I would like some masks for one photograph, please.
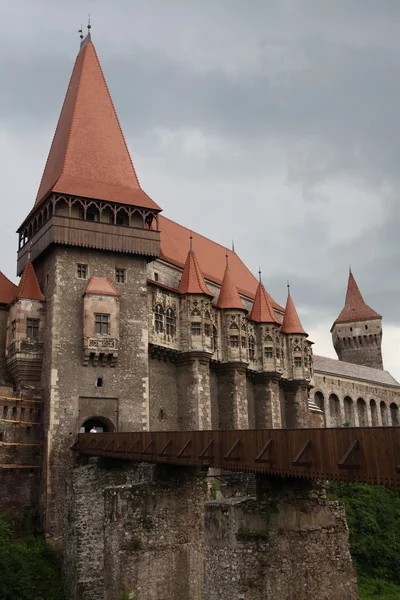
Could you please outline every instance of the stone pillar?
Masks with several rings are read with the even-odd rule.
[[[231,363],[222,364],[218,369],[218,396],[220,429],[248,429],[249,423],[247,396],[246,365]]]
[[[279,377],[265,373],[260,373],[255,376],[254,383],[254,396],[255,418],[255,428],[259,429],[270,428],[282,428],[282,419],[280,402]]]
[[[286,416],[286,428],[306,428],[310,426],[310,415],[308,407],[308,402],[309,390],[306,382],[298,381],[289,381],[284,383],[285,394]]]
[[[344,508],[337,502],[327,502],[323,488],[304,480],[291,480],[262,476],[258,480],[257,498],[237,498],[207,503],[206,508],[205,547],[205,599],[210,600],[232,599],[261,600],[272,597],[281,600],[308,600],[315,597],[324,600],[359,600],[355,572],[351,562]]]
[[[194,430],[211,429],[211,404],[210,381],[210,354],[199,352],[191,352],[182,355],[177,365],[178,385],[178,420],[181,430]]]

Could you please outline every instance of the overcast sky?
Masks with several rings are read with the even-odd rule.
[[[2,217],[0,221],[0,269],[15,281],[16,229],[32,207],[79,44],[78,30],[91,12],[92,36],[143,188],[163,208],[165,215],[229,247],[234,238],[236,251],[255,274],[261,264],[265,286],[279,303],[285,304],[287,278],[304,326],[316,343],[314,352],[334,357],[329,330],[344,303],[349,263],[367,303],[384,316],[384,366],[400,379],[399,257],[400,253],[399,159],[400,155],[400,2],[396,0],[142,0],[34,0],[0,0],[2,31],[0,42],[0,169]]]

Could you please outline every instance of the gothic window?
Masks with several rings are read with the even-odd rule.
[[[110,316],[109,314],[99,313],[95,313],[95,332],[96,334],[105,335],[109,335],[110,320]]]
[[[122,284],[124,284],[126,281],[126,270],[123,268],[116,268],[115,271],[116,282]]]
[[[270,359],[274,358],[273,357],[273,348],[271,347],[266,347],[265,346],[264,351],[265,358]]]
[[[11,341],[15,340],[16,336],[16,320],[13,320],[11,324]]]
[[[201,323],[199,322],[192,322],[191,325],[191,331],[192,335],[196,336],[200,336],[201,334]]]
[[[211,335],[211,324],[209,323],[205,323],[204,326],[204,332],[205,336],[210,337]]]
[[[88,265],[86,264],[77,263],[77,277],[83,279],[87,279],[88,271]]]
[[[238,348],[239,346],[239,336],[237,335],[231,335],[230,338],[230,346],[233,348]]]
[[[175,322],[175,316],[174,312],[172,308],[168,308],[166,312],[166,333],[171,336],[175,335],[175,329],[176,331]]]
[[[294,367],[297,368],[301,368],[302,364],[302,358],[300,357],[294,357]]]
[[[160,333],[163,332],[164,328],[164,313],[163,309],[161,305],[157,305],[154,310],[154,320],[155,328],[156,332]]]
[[[276,352],[276,358],[280,358],[281,354],[280,353],[280,348],[276,348],[275,354]]]
[[[249,358],[250,360],[254,360],[255,356],[255,341],[254,336],[250,336],[248,342],[249,354]]]
[[[246,348],[246,338],[247,337],[243,336],[241,338],[241,346],[242,348]]]
[[[27,319],[27,338],[31,340],[38,340],[39,338],[39,319]]]
[[[212,331],[212,335],[213,347],[214,353],[217,349],[218,345],[218,332],[216,326],[213,326]]]

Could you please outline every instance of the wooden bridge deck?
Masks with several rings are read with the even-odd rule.
[[[162,463],[205,468],[209,467],[282,476],[361,482],[377,485],[396,486],[400,484],[400,427],[363,428],[299,429],[243,430],[204,430],[200,431],[126,432],[87,434],[79,434],[73,448],[77,453],[93,456],[102,456],[142,462]]]

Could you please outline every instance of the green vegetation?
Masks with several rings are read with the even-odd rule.
[[[375,486],[356,484],[330,483],[328,490],[329,498],[344,502],[350,533],[350,540],[352,557],[358,573],[360,594],[360,600],[399,600],[400,596],[400,489],[395,488],[391,489]]]
[[[31,534],[26,534],[23,538],[16,540],[15,534],[5,520],[0,515],[0,600],[64,600],[60,577],[60,563],[57,555],[42,538]]]

